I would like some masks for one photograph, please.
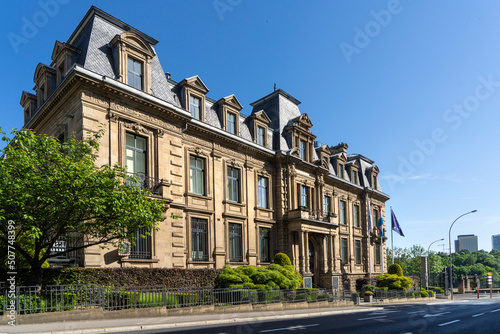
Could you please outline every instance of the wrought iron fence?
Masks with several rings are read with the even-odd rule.
[[[246,304],[261,304],[306,302],[311,303],[323,301],[334,302],[351,299],[351,292],[327,289],[295,289],[291,290],[271,289],[223,289],[201,288],[169,289],[164,286],[111,287],[95,285],[54,285],[41,288],[36,286],[16,287],[15,304],[17,314],[24,314],[74,310],[81,309],[99,309],[109,310],[132,309],[151,307],[181,308],[207,305],[224,306]],[[0,287],[0,314],[5,314],[11,301],[8,297],[8,286]]]

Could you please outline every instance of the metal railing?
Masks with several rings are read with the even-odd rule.
[[[132,309],[152,307],[181,308],[207,305],[224,306],[247,304],[261,304],[306,302],[311,303],[323,301],[334,302],[352,299],[350,291],[343,291],[327,289],[295,289],[291,290],[271,289],[251,289],[247,288],[235,289],[192,288],[176,289],[171,289],[161,286],[112,287],[95,285],[58,285],[56,286],[46,286],[41,288],[36,286],[16,287],[15,306],[17,314],[24,314],[85,309],[100,309],[109,310]],[[11,301],[8,297],[8,286],[0,286],[0,315],[10,311],[7,306],[11,305]]]
[[[147,176],[143,173],[126,173],[130,176],[127,176],[125,183],[128,186],[136,186],[142,189],[146,189],[150,190],[153,195],[161,195],[159,186],[162,180]]]

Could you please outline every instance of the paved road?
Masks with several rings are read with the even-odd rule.
[[[427,305],[389,306],[369,312],[313,317],[298,319],[290,319],[278,321],[257,321],[235,325],[200,326],[181,329],[169,329],[148,331],[126,332],[122,333],[158,334],[163,333],[181,333],[185,334],[192,333],[215,334],[243,333],[247,334],[256,333],[356,333],[441,333],[500,333],[500,300],[461,300],[443,303],[435,303]]]

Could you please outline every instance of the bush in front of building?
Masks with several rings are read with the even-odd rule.
[[[396,289],[399,290],[405,290],[410,287],[413,283],[413,280],[407,277],[395,275],[396,274],[383,274],[378,276],[377,275],[378,281],[378,287],[386,287],[390,290]]]
[[[281,266],[288,266],[292,265],[290,258],[286,254],[282,253],[278,253],[274,256],[273,263],[276,264],[277,264]]]
[[[400,276],[400,277],[403,276],[403,272],[402,268],[399,264],[395,263],[397,264],[391,264],[388,268],[388,273],[390,274],[394,274]]]
[[[423,299],[425,297],[429,297],[429,293],[425,290],[422,290],[420,291],[420,295]]]
[[[246,266],[241,266],[234,269],[227,264],[222,270],[215,283],[216,288],[240,288],[263,289],[273,288],[288,289],[295,289],[301,287],[303,283],[301,275],[297,272],[296,272],[294,267],[290,265],[281,266],[276,264],[272,264],[266,267]]]
[[[191,269],[169,268],[47,268],[42,270],[43,276],[42,285],[62,285],[85,284],[97,284],[105,286],[113,286],[117,287],[128,286],[141,286],[160,285],[168,288],[211,287],[215,286],[215,281],[222,269]],[[27,285],[29,280],[29,269],[21,269],[17,271],[17,281],[19,285]],[[0,281],[4,281],[7,277],[7,271],[0,271]]]

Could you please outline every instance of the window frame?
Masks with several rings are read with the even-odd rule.
[[[348,263],[348,239],[346,238],[341,238],[341,264],[343,265],[347,265]]]
[[[271,261],[271,228],[267,227],[260,226],[259,229],[259,261],[262,263],[270,263]],[[263,252],[268,254],[264,257],[262,256]],[[264,230],[265,232],[266,230],[267,235],[263,235]],[[265,249],[266,247],[267,245],[267,250]]]
[[[237,203],[241,203],[241,170],[238,168],[231,166],[227,166],[227,197],[226,195],[227,200],[233,202]],[[234,176],[234,172],[238,173],[236,174],[238,175]],[[236,196],[236,199],[233,197]],[[234,188],[236,188],[236,192],[235,190]]]
[[[207,192],[206,191],[206,159],[202,157],[196,155],[190,154],[189,157],[189,171],[190,175],[189,178],[190,182],[189,187],[189,193],[204,196],[206,196]],[[192,188],[196,188],[198,187],[193,187],[194,183],[198,183],[197,176],[198,176],[200,172],[202,177],[201,185],[202,189],[201,193],[197,192]],[[195,162],[199,160],[203,162],[203,166],[201,169],[197,166],[192,166],[191,162],[193,157]],[[196,180],[193,181],[192,174],[193,172],[194,176],[195,174]]]
[[[209,261],[209,226],[208,219],[203,218],[191,217],[191,260],[198,262]],[[204,229],[199,225],[204,224]],[[193,254],[197,253],[196,258]],[[200,252],[203,254],[200,257]],[[194,230],[196,226],[197,230]],[[203,247],[205,249],[199,249]]]
[[[361,227],[360,222],[360,205],[358,204],[353,204],[353,213],[354,227]]]
[[[237,223],[229,222],[228,227],[228,254],[230,262],[243,262],[243,224]],[[240,254],[235,254],[235,252],[238,253]]]
[[[127,56],[127,84],[132,87],[142,91],[144,90],[144,62],[133,57],[129,56]],[[140,64],[140,73],[136,73],[135,70],[136,64]],[[135,79],[139,78],[138,82],[140,83],[139,87],[136,86],[137,80]],[[131,61],[134,69],[130,69]],[[131,84],[131,75],[132,74],[133,81]]]
[[[263,126],[257,125],[257,144],[262,146],[266,146],[266,130]]]
[[[237,135],[237,115],[234,113],[227,111],[226,116],[226,131],[232,134]],[[231,119],[234,122],[230,122]]]
[[[382,248],[380,244],[376,242],[375,245],[375,264],[377,265],[381,265],[381,250]]]
[[[339,214],[340,224],[343,225],[347,225],[347,211],[346,213],[347,206],[347,202],[344,200],[340,200],[339,207]]]
[[[304,140],[303,139],[299,139],[299,155],[302,160],[307,161],[308,161],[307,156],[307,142]]]
[[[331,202],[331,197],[327,195],[324,195],[324,201],[323,205],[324,205],[323,211],[325,216],[328,216],[331,211],[330,212]]]
[[[308,186],[304,185],[299,185],[301,186],[300,195],[301,196],[300,203],[302,207],[310,208],[310,191]]]
[[[197,120],[202,120],[202,109],[201,105],[202,103],[202,99],[196,95],[190,94],[189,95],[189,111],[192,117]],[[195,111],[193,108],[193,107],[197,107],[197,115],[195,115]],[[192,102],[194,101],[198,101],[198,105],[197,106]]]
[[[138,259],[145,260],[152,259],[152,231],[144,228],[138,228],[135,233],[135,242],[131,240],[131,249],[130,253],[128,257],[130,259]],[[144,246],[146,250],[141,250]],[[145,235],[145,238],[141,237]]]
[[[355,263],[359,265],[360,263],[361,265],[361,240],[357,239],[355,241]]]
[[[268,209],[270,208],[269,201],[269,178],[258,174],[257,179],[257,207],[259,208]],[[260,184],[262,180],[266,184]],[[264,199],[264,204],[263,202]]]

